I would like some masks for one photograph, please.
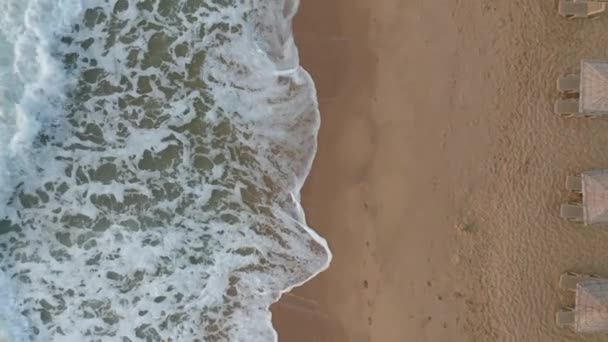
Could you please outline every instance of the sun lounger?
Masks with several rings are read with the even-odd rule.
[[[579,104],[578,100],[570,100],[558,99],[555,103],[554,109],[556,114],[565,115],[578,115],[579,113]]]
[[[566,188],[568,191],[575,192],[582,192],[582,178],[579,176],[568,176],[566,179]]]
[[[575,321],[575,312],[572,310],[564,310],[556,313],[556,321],[557,325],[561,328],[566,328],[571,327],[574,325]]]
[[[565,219],[576,221],[583,221],[583,216],[584,214],[583,207],[579,205],[566,204],[562,204],[560,210],[560,216]]]
[[[559,289],[566,291],[576,291],[576,287],[578,283],[584,280],[595,278],[599,278],[597,276],[586,274],[581,274],[573,272],[565,272],[560,276],[559,283]]]
[[[559,287],[561,290],[568,291],[575,291],[576,289],[576,284],[580,281],[580,277],[578,274],[570,272],[565,272],[560,276],[559,281]]]
[[[568,18],[587,18],[595,16],[605,11],[606,9],[606,4],[602,2],[594,1],[582,1],[564,0],[560,0],[558,6],[558,11],[561,16]]]
[[[576,74],[570,74],[562,76],[558,79],[557,83],[557,87],[558,91],[565,93],[576,93],[580,91],[580,75]]]

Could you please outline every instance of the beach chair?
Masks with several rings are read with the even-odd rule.
[[[583,207],[579,204],[574,204],[568,203],[566,204],[562,204],[560,208],[560,216],[565,219],[576,221],[583,221],[584,213]],[[577,193],[581,194],[583,189],[582,177],[578,176],[567,176],[565,184],[566,190]],[[561,279],[560,282],[561,285]]]
[[[606,9],[606,3],[597,1],[569,0],[560,0],[558,6],[558,11],[561,16],[571,19],[576,18],[588,18],[593,17],[605,11]]]
[[[559,286],[560,290],[567,291],[572,291],[572,292],[576,291],[577,284],[584,280],[601,278],[597,276],[589,274],[581,274],[574,272],[564,272],[559,279]]]
[[[575,314],[574,310],[570,308],[567,308],[563,310],[556,313],[556,322],[559,328],[570,328],[574,326],[575,322]]]
[[[557,88],[559,92],[566,93],[578,93],[580,89],[580,75],[576,74],[570,74],[562,76],[558,79],[557,84]]]
[[[581,222],[583,221],[584,213],[583,207],[579,205],[571,204],[562,204],[560,208],[560,216],[565,219],[577,222]]]
[[[578,115],[579,113],[579,101],[574,99],[559,99],[555,101],[554,109],[555,113],[561,115]]]
[[[566,179],[566,190],[573,192],[580,193],[582,192],[582,186],[583,188],[582,182],[582,178],[579,176],[568,176]]]

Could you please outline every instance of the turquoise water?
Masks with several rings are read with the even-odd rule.
[[[291,20],[299,4],[294,1],[256,0],[107,0],[0,0],[0,341],[273,341],[277,337],[271,326],[268,306],[285,290],[308,279],[329,265],[330,254],[325,242],[306,225],[298,194],[315,155],[319,116],[314,83],[299,65],[297,49],[292,39]]]

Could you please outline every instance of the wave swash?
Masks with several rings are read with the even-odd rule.
[[[0,0],[0,341],[20,342],[25,341],[276,341],[268,308],[284,291],[304,282],[328,266],[331,255],[324,240],[307,227],[298,195],[315,155],[319,116],[314,84],[300,64],[290,25],[299,3],[292,0]]]

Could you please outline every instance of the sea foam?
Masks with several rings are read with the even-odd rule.
[[[275,341],[268,308],[281,292],[304,282],[328,266],[330,255],[326,243],[307,226],[298,196],[315,154],[319,116],[314,84],[299,64],[290,24],[299,3],[292,1],[258,0],[239,1],[199,0],[88,0],[5,0],[0,6],[0,190],[0,296],[0,337],[13,341]]]

